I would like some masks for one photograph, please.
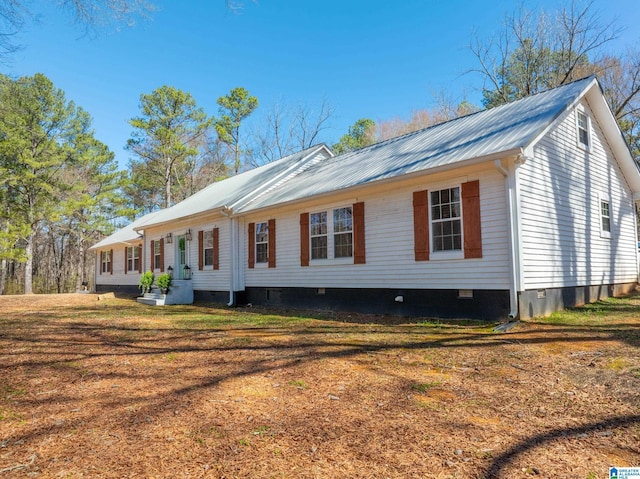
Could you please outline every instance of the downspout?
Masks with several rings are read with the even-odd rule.
[[[227,306],[231,307],[235,305],[235,297],[234,293],[235,279],[234,272],[235,274],[234,253],[233,249],[235,244],[234,241],[235,222],[235,218],[232,216],[233,212],[231,208],[225,206],[221,209],[221,213],[230,220],[230,233],[229,238],[230,242],[229,251],[230,274],[229,291],[229,301],[227,304]]]
[[[521,289],[522,285],[522,262],[520,223],[520,211],[517,175],[517,170],[528,158],[522,154],[516,157],[514,164],[513,171],[511,172],[503,166],[501,160],[494,160],[494,167],[505,177],[505,188],[509,235],[510,271],[510,284],[509,288],[510,296],[510,306],[509,319],[515,319],[519,316],[518,293]]]
[[[640,248],[638,247],[638,243],[640,239],[638,236],[638,216],[640,208],[640,193],[634,193],[633,196],[634,222],[635,243],[636,247],[636,282],[640,283]]]

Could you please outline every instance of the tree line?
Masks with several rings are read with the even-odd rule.
[[[317,106],[277,104],[266,111],[255,129],[248,130],[244,121],[260,107],[259,99],[241,86],[218,98],[216,115],[207,114],[189,93],[167,84],[140,96],[140,114],[128,121],[133,130],[125,148],[132,154],[126,171],[119,171],[113,153],[95,137],[89,114],[70,100],[42,74],[14,79],[0,74],[0,293],[71,292],[93,277],[94,261],[87,248],[122,224],[146,212],[173,205],[215,181],[280,158],[318,143],[330,126],[335,109],[326,98]],[[476,60],[469,73],[479,75],[482,81],[482,105],[474,105],[466,101],[452,101],[443,92],[434,108],[414,111],[408,119],[394,118],[385,120],[359,119],[331,146],[338,155],[486,108],[490,108],[594,74],[599,77],[606,98],[636,158],[640,155],[640,53],[631,47],[615,55],[609,49],[620,32],[615,23],[603,23],[592,2],[581,6],[573,2],[552,12],[519,10],[505,17],[500,32],[491,38],[472,38],[469,47]],[[0,3],[0,20],[18,22],[8,7],[20,2]],[[85,1],[61,2],[76,7],[105,5],[98,0]],[[147,8],[143,2],[135,1],[136,11]]]

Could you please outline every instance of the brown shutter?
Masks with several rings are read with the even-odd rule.
[[[310,247],[309,242],[309,213],[302,213],[300,216],[300,256],[301,266],[309,266],[310,253],[309,248]]]
[[[164,272],[164,238],[161,238],[160,241],[160,271],[163,272]]]
[[[255,223],[249,223],[248,226],[248,268],[254,268],[255,264]]]
[[[428,190],[418,191],[413,193],[414,234],[414,249],[415,261],[424,261],[429,260],[429,221],[428,198]]]
[[[98,258],[99,274],[102,275],[103,273],[102,268],[103,270],[102,261],[102,251],[99,251],[98,254]]]
[[[213,229],[213,269],[215,270],[219,270],[219,227],[218,229],[217,227]]]
[[[204,262],[204,247],[203,243],[204,239],[204,233],[202,230],[198,231],[198,268],[199,270],[203,270]]]
[[[138,272],[141,273],[142,273],[143,267],[143,258],[142,245],[138,245],[138,249],[139,265]]]
[[[464,236],[464,254],[465,258],[482,258],[481,220],[480,213],[479,180],[476,180],[462,184],[462,208]]]
[[[354,264],[366,264],[365,241],[365,216],[364,202],[361,202],[353,204],[353,233],[354,255]]]
[[[112,249],[111,248],[110,253],[109,270],[110,274],[113,274],[113,268],[114,256],[113,254],[114,250]]]
[[[154,254],[155,249],[154,246],[155,241],[153,240],[151,241],[150,242],[150,258],[151,260],[149,269],[150,271],[154,271],[155,267]]]
[[[125,247],[124,250],[124,273],[126,274],[128,273],[127,268],[128,265],[127,260],[127,255],[128,247]]]
[[[268,268],[276,268],[276,220],[271,218],[268,222]]]

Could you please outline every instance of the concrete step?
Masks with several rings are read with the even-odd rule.
[[[164,297],[162,298],[157,298],[137,297],[137,302],[148,305],[155,306],[164,305],[165,301]]]

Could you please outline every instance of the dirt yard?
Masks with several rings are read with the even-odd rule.
[[[204,306],[147,307],[125,299],[98,300],[96,295],[0,297],[0,478],[423,478],[608,478],[608,466],[640,466],[640,297],[604,302],[547,320],[525,322],[507,333],[495,333],[488,325],[399,324],[398,319],[363,316],[305,316],[298,312],[215,308]]]

